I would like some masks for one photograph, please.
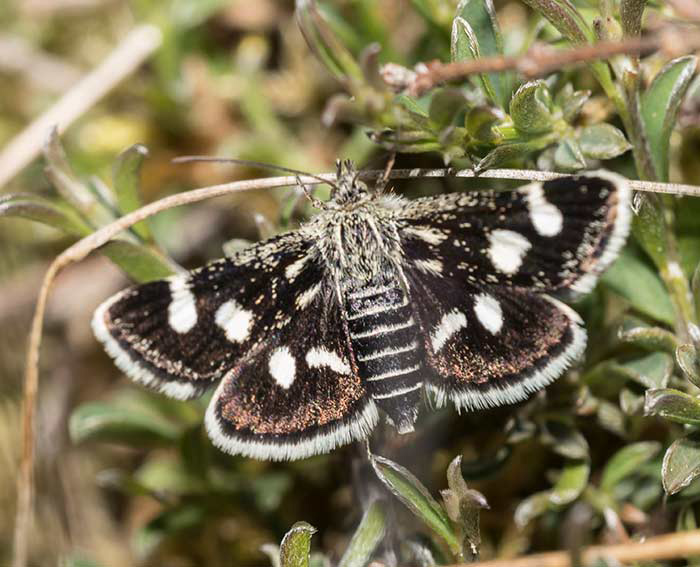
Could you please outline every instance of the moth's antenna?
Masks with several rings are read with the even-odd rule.
[[[208,162],[225,163],[229,163],[266,169],[271,169],[293,174],[297,177],[301,175],[311,177],[329,185],[339,191],[338,185],[332,181],[323,178],[317,175],[311,173],[282,166],[255,161],[232,158],[226,158],[210,156],[196,156],[183,156],[175,158],[171,161],[175,163]]]

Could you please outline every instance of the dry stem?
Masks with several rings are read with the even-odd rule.
[[[660,560],[685,559],[695,555],[700,555],[700,530],[686,531],[652,537],[643,542],[634,542],[604,546],[592,546],[583,551],[582,558],[582,565],[590,565],[597,559],[612,559],[622,563],[629,563]],[[575,567],[568,552],[550,552],[530,555],[518,558],[494,560],[463,565],[454,565],[450,567]]]
[[[126,229],[155,214],[171,208],[241,191],[295,185],[299,177],[287,176],[240,181],[202,188],[170,196],[149,204],[124,216],[75,243],[58,256],[48,268],[40,289],[29,338],[24,381],[22,433],[22,452],[17,487],[18,498],[15,531],[13,567],[26,567],[28,541],[32,513],[36,399],[38,391],[39,367],[39,354],[43,328],[44,312],[53,281],[61,270],[73,262],[78,262]],[[494,170],[483,171],[478,177],[540,181],[562,177],[560,173],[523,170]],[[389,178],[456,177],[477,177],[472,170],[453,171],[446,169],[423,170],[417,169],[393,170]],[[630,185],[637,190],[700,196],[700,187],[636,181],[630,181]],[[316,177],[301,177],[300,181],[305,184],[319,184],[319,178],[335,181],[335,174],[322,174]],[[362,178],[378,179],[384,174],[383,170],[362,172]]]
[[[545,75],[568,65],[606,59],[619,55],[646,55],[660,50],[673,56],[700,48],[700,32],[685,30],[675,26],[667,26],[643,37],[628,38],[621,41],[603,41],[590,45],[583,45],[570,49],[562,50],[536,45],[523,55],[484,57],[467,61],[444,63],[437,61],[426,63],[427,71],[418,72],[408,91],[415,96],[420,95],[441,83],[462,79],[473,74],[514,70],[522,73],[527,79]]]

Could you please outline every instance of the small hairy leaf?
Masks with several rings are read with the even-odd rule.
[[[539,80],[529,82],[520,86],[513,96],[510,103],[510,114],[517,129],[527,134],[540,134],[551,131],[553,124],[551,95],[544,81]]]
[[[678,423],[689,425],[700,425],[700,401],[695,397],[674,389],[665,388],[661,389],[651,389],[646,391],[644,410],[646,415],[656,415]]]
[[[695,346],[690,344],[679,345],[676,351],[676,361],[685,375],[695,386],[700,387],[700,364]]]
[[[122,213],[128,213],[139,208],[142,204],[139,192],[140,178],[140,171],[144,161],[148,154],[147,148],[140,144],[136,144],[122,152],[116,159],[113,165],[113,177],[114,189],[117,199],[117,205]],[[143,221],[133,226],[133,230],[142,238],[147,241],[152,239],[147,223]]]
[[[280,561],[281,567],[309,567],[311,540],[312,536],[317,530],[312,526],[305,522],[296,522],[286,534],[283,539],[280,546]]]
[[[384,457],[373,455],[371,461],[376,474],[383,483],[409,510],[426,524],[431,530],[444,539],[455,554],[460,553],[460,546],[456,536],[453,531],[449,518],[445,511],[416,477],[405,468]]]
[[[587,158],[604,160],[616,157],[629,150],[631,146],[621,131],[610,124],[601,123],[589,126],[582,129],[578,137],[578,141],[582,152]]]
[[[676,440],[668,449],[665,454],[662,465],[662,481],[664,489],[668,495],[673,495],[689,485],[700,473],[700,437],[697,433]]]

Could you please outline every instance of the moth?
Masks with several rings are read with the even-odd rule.
[[[563,302],[590,291],[601,273],[614,261],[629,232],[631,191],[623,177],[601,171],[524,186],[514,191],[452,193],[412,200],[363,184],[351,162],[338,163],[337,181],[319,213],[297,229],[263,241],[193,271],[126,289],[103,303],[94,313],[93,330],[119,368],[134,380],[178,400],[192,399],[216,387],[206,412],[205,425],[212,442],[225,452],[266,460],[302,459],[368,437],[381,418],[389,421],[399,433],[412,432],[423,397],[439,407],[451,401],[458,410],[477,410],[521,401],[558,378],[585,350],[586,333],[580,316]]]

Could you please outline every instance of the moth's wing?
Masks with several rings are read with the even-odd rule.
[[[301,313],[268,344],[262,344],[224,378],[218,387],[207,410],[205,422],[208,433],[214,444],[225,452],[266,460],[292,460],[328,452],[337,447],[368,436],[378,421],[377,408],[366,392],[351,353],[346,326],[333,290],[327,289],[315,298],[309,308]]]
[[[126,289],[106,301],[97,309],[93,318],[93,330],[119,368],[136,381],[176,399],[189,399],[199,395],[234,368],[242,357],[288,326],[295,316],[308,309],[311,301],[322,288],[323,270],[320,263],[313,257],[309,241],[296,232],[290,232],[249,247],[231,258],[225,258],[193,271]]]
[[[630,203],[631,191],[625,179],[609,172],[601,171],[539,183],[532,183],[514,191],[451,194],[414,200],[403,207],[397,214],[405,256],[410,266],[438,280],[455,278],[466,281],[476,288],[496,285],[511,288],[526,288],[567,298],[590,291],[599,276],[616,257],[628,234],[631,217]]]
[[[443,280],[439,288],[427,283],[424,275],[413,272],[408,276],[412,293],[412,303],[420,319],[428,364],[435,372],[426,375],[426,389],[433,393],[437,405],[442,407],[449,399],[460,409],[480,409],[518,402],[554,381],[585,351],[586,331],[578,314],[559,300],[545,294],[535,294],[523,289],[500,286],[479,289],[455,280]]]
[[[529,185],[512,192],[448,195],[411,202],[397,213],[411,299],[421,323],[428,363],[437,373],[426,380],[439,405],[451,399],[459,408],[474,409],[516,402],[556,379],[585,349],[586,335],[579,316],[570,308],[548,294],[569,297],[591,290],[599,274],[614,260],[630,229],[630,190],[623,178],[602,171],[594,173]]]

